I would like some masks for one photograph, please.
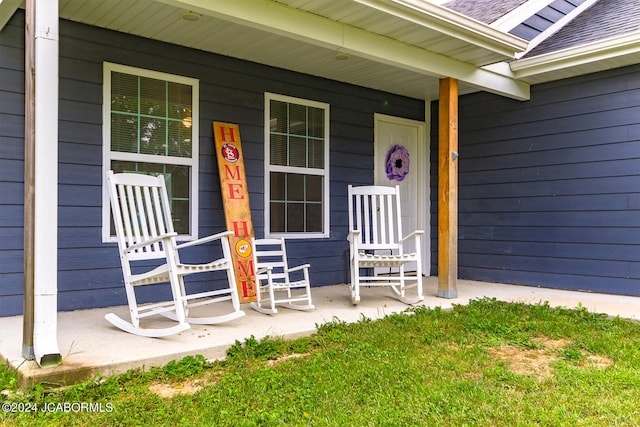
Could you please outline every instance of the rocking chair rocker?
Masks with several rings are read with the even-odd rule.
[[[355,187],[348,185],[349,207],[349,230],[348,239],[350,243],[351,297],[353,305],[360,303],[360,286],[390,286],[394,293],[394,297],[407,304],[415,304],[423,300],[421,250],[420,239],[424,232],[419,229],[403,238],[402,232],[399,187],[375,186],[365,186]],[[418,294],[412,298],[406,297],[407,282],[414,282]],[[405,253],[404,242],[413,240],[414,253]],[[408,263],[414,263],[416,271],[411,273],[405,270]],[[361,269],[367,269],[371,274],[365,275]],[[384,274],[380,274],[380,268],[386,269]]]
[[[289,268],[288,265],[284,238],[258,239],[252,238],[253,258],[257,284],[256,301],[250,304],[252,308],[259,312],[267,314],[274,314],[278,312],[275,306],[282,306],[286,308],[305,311],[314,309],[311,298],[310,285],[308,270],[311,265],[307,264]],[[301,279],[292,281],[289,274],[297,272]]]
[[[224,232],[178,245],[171,217],[169,201],[164,177],[130,173],[115,174],[109,170],[107,178],[115,227],[131,321],[127,321],[112,313],[105,314],[106,320],[126,332],[147,337],[163,337],[189,329],[191,324],[214,324],[229,321],[246,315],[240,309],[228,237],[232,232]],[[187,294],[183,277],[191,274],[213,271],[226,271],[228,287],[223,289]],[[223,257],[204,264],[183,264],[177,250],[217,240],[221,243]],[[135,287],[157,284],[169,283],[173,300],[142,305],[137,303]],[[233,311],[227,314],[210,317],[189,317],[189,308],[231,299]],[[163,328],[144,328],[140,323],[141,318],[159,314],[178,322],[174,326]]]

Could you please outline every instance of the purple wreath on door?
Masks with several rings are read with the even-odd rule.
[[[389,179],[392,180],[402,181],[409,172],[410,158],[409,151],[404,146],[394,145],[388,153],[386,161],[386,174]]]

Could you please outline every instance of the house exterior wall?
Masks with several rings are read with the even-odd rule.
[[[59,203],[58,304],[61,311],[126,304],[117,246],[101,242],[102,164],[102,74],[104,61],[196,78],[200,80],[200,112],[199,237],[222,231],[225,225],[213,140],[212,121],[239,123],[256,235],[263,236],[264,114],[264,91],[331,104],[330,153],[331,233],[327,239],[290,240],[287,247],[293,263],[311,262],[311,282],[315,286],[343,283],[348,281],[347,242],[347,185],[373,183],[373,160],[374,114],[378,113],[424,121],[424,101],[402,97],[306,75],[61,20],[60,31],[59,186]],[[23,272],[24,96],[24,13],[20,9],[0,33],[0,195],[0,317],[22,313]],[[208,248],[192,255],[197,258],[207,254]]]
[[[468,279],[620,294],[640,295],[640,65],[534,86],[530,102],[519,102],[483,93],[460,97],[459,108],[459,277]],[[437,177],[432,175],[432,194],[437,195]],[[432,124],[437,123],[437,108],[432,108]],[[437,141],[437,127],[432,126],[432,141]],[[437,143],[432,145],[432,162],[435,158]],[[437,241],[432,239],[432,251],[437,252]],[[432,236],[436,236],[437,224],[433,223]],[[432,210],[438,203],[432,197]],[[437,266],[432,264],[432,273],[436,274]],[[434,213],[431,220],[438,221]]]

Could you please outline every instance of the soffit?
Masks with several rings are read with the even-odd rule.
[[[59,0],[60,18],[167,42],[340,81],[420,99],[438,99],[438,80],[443,77],[458,78],[460,94],[486,90],[520,99],[528,98],[528,85],[515,81],[510,77],[481,70],[480,66],[510,59],[517,50],[524,50],[525,43],[519,39],[446,9],[435,7],[418,0],[250,0],[239,0],[215,2],[208,0],[102,0],[98,1],[76,0]],[[190,23],[179,16],[185,11],[196,11],[202,15],[201,19]],[[335,60],[337,51],[351,54],[348,60]]]

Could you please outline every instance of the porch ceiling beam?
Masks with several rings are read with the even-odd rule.
[[[520,100],[528,100],[530,96],[528,84],[517,80],[508,75],[498,73],[430,51],[395,40],[388,37],[373,33],[317,15],[288,7],[269,0],[241,0],[212,2],[208,0],[156,0],[177,7],[291,38],[314,45],[347,53],[398,68],[437,78],[451,77],[490,92]]]
[[[0,31],[2,30],[8,21],[13,15],[23,2],[23,0],[0,0]]]

